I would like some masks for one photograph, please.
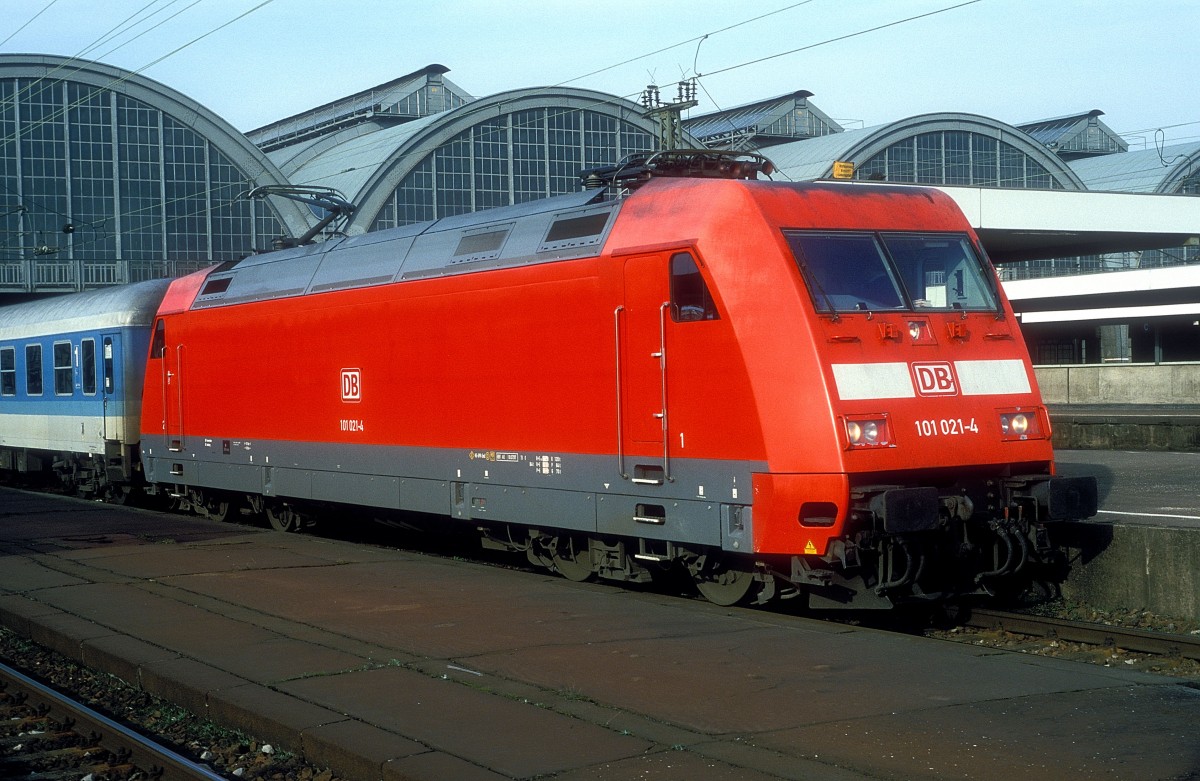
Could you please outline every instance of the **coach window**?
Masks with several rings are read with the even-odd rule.
[[[38,396],[42,394],[42,345],[34,344],[25,346],[26,378],[26,394],[32,396]]]
[[[97,373],[96,364],[95,339],[84,339],[81,343],[80,357],[82,380],[82,390],[85,395],[94,395],[96,391]]]
[[[55,395],[73,395],[73,375],[72,344],[68,342],[54,342],[53,347],[54,377]]]
[[[695,260],[690,253],[678,253],[671,257],[670,278],[671,306],[672,319],[677,322],[682,322],[720,319],[710,292]]]
[[[7,396],[15,396],[16,390],[15,348],[11,347],[0,348],[0,395]]]

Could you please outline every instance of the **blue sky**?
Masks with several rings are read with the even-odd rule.
[[[1106,123],[1119,133],[1132,133],[1131,147],[1153,146],[1156,128],[1162,128],[1168,145],[1200,138],[1200,112],[1194,103],[1197,79],[1189,47],[1200,22],[1200,3],[1195,0],[1043,0],[777,0],[734,3],[667,0],[551,1],[443,0],[419,3],[387,0],[1,0],[0,51],[81,56],[139,72],[192,97],[245,131],[438,62],[452,69],[446,77],[474,96],[562,82],[633,98],[650,81],[671,96],[680,77],[700,75],[700,112],[803,89],[814,93],[813,103],[848,127],[871,126],[929,111],[968,111],[1015,123],[1101,108]]]

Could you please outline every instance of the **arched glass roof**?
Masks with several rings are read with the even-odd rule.
[[[934,184],[1053,189],[1084,189],[1083,184],[1066,163],[1017,128],[986,117],[957,113],[935,113],[920,115],[875,127],[845,132],[771,147],[767,152],[784,176],[800,181],[832,177],[834,161],[855,163],[855,179]]]
[[[1168,147],[1160,151],[1155,148],[1134,151],[1072,161],[1071,167],[1090,190],[1168,194],[1180,193],[1193,194],[1200,193],[1200,142]]]
[[[509,91],[471,102],[449,111],[391,127],[361,125],[315,140],[302,148],[289,147],[270,153],[294,184],[335,187],[358,207],[348,230],[355,233],[531,200],[580,189],[578,173],[584,167],[614,163],[627,154],[654,148],[658,124],[642,116],[642,106],[611,95],[584,89],[553,87]]]
[[[172,275],[214,262],[239,258],[282,233],[303,232],[310,218],[297,204],[250,202],[237,196],[257,185],[285,183],[282,173],[238,131],[196,102],[148,78],[100,63],[51,56],[14,54],[0,56],[0,292],[70,290]]]
[[[470,101],[466,93],[443,76],[450,70],[442,65],[433,64],[412,73],[269,124],[245,134],[260,148],[267,151],[297,143],[347,126],[360,124],[364,121],[386,125],[401,123],[451,109]]]

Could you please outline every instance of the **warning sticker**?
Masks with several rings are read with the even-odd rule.
[[[804,554],[816,554],[818,551],[812,540],[808,540],[806,544],[804,550]]]

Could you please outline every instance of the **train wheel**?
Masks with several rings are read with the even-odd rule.
[[[290,505],[280,503],[267,505],[265,511],[269,524],[274,530],[282,532],[298,532],[303,528],[304,524],[303,516],[296,512]]]
[[[217,522],[223,522],[229,517],[230,503],[226,497],[213,493],[207,493],[193,489],[190,494],[189,499],[196,514]]]
[[[698,560],[688,567],[697,589],[704,598],[713,603],[722,606],[731,606],[743,601],[748,597],[756,581],[753,564],[730,563],[708,556]]]
[[[576,582],[584,582],[592,579],[595,574],[589,540],[585,537],[565,535],[555,538],[551,560],[556,571],[567,579]]]
[[[204,509],[209,519],[219,522],[225,522],[229,518],[230,503],[224,499],[210,498],[204,503]]]

